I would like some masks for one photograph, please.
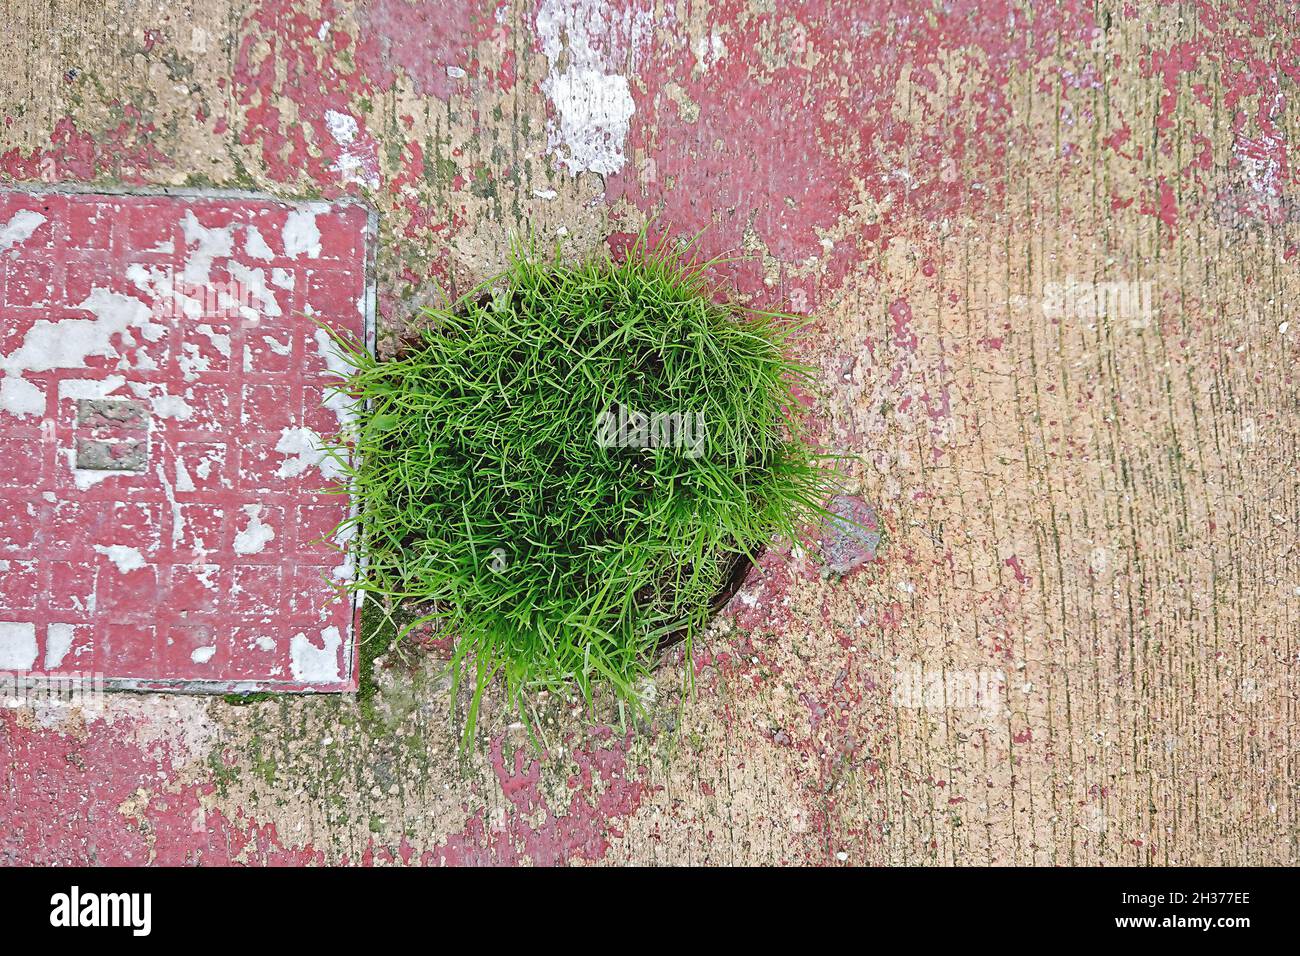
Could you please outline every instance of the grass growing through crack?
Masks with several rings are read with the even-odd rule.
[[[435,620],[456,635],[454,677],[475,687],[464,733],[470,739],[485,686],[501,675],[516,706],[534,689],[576,685],[587,700],[603,686],[634,707],[657,648],[670,636],[689,642],[698,632],[736,554],[751,556],[775,535],[797,538],[809,520],[821,514],[829,475],[788,410],[795,405],[790,386],[810,380],[810,372],[784,358],[792,318],[718,303],[704,276],[707,266],[643,238],[623,261],[599,259],[575,267],[536,259],[518,248],[507,271],[447,309],[430,310],[431,327],[393,359],[381,362],[361,348],[339,341],[355,369],[343,390],[360,403],[355,462],[345,477],[360,510],[351,520],[365,564],[355,588],[391,599],[420,601],[435,610],[416,624]]]

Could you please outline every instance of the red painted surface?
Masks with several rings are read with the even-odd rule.
[[[294,205],[263,200],[0,193],[0,305],[5,320],[0,335],[0,437],[12,461],[0,482],[0,670],[103,676],[111,685],[221,690],[233,688],[340,690],[354,688],[352,604],[337,588],[347,571],[346,556],[329,535],[347,513],[346,497],[328,494],[330,467],[315,448],[339,430],[346,410],[324,404],[331,381],[327,338],[311,318],[364,340],[368,214],[361,206]]]

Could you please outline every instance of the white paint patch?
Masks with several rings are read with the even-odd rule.
[[[317,648],[304,633],[298,633],[291,639],[291,672],[295,681],[307,683],[336,683],[342,679],[337,652],[341,644],[341,636],[337,627],[329,627],[320,633],[325,647]]]
[[[191,291],[185,283],[178,283],[169,268],[146,266],[135,262],[127,267],[126,276],[137,288],[155,302],[159,311],[179,317],[197,318],[203,313],[202,299],[192,297],[187,293]]]
[[[0,381],[0,410],[17,417],[42,416],[46,408],[45,395],[39,386],[13,374],[7,374]]]
[[[614,74],[604,74],[594,70],[571,69],[562,74],[549,76],[542,84],[543,91],[551,98],[559,117],[558,130],[551,138],[552,151],[573,176],[585,171],[608,175],[620,171],[627,161],[622,150],[635,109],[626,77]]]
[[[184,379],[188,382],[196,381],[200,373],[211,369],[211,364],[195,342],[182,343],[181,354],[178,358],[178,364]]]
[[[248,301],[257,301],[267,316],[278,317],[283,314],[276,296],[268,287],[265,269],[247,267],[240,263],[232,261],[227,266],[229,273],[241,286],[246,295],[240,297]],[[242,306],[241,309],[248,309],[253,312],[249,306]],[[256,312],[249,318],[256,318]]]
[[[328,131],[334,140],[340,145],[348,145],[356,139],[359,129],[357,121],[354,117],[334,110],[327,110],[325,114],[325,120]]]
[[[201,324],[195,327],[197,332],[205,336],[222,356],[229,358],[231,354],[231,339],[229,334],[218,332],[209,324]]]
[[[27,332],[20,346],[0,361],[0,366],[10,375],[66,369],[86,368],[90,357],[118,358],[119,354],[114,340],[118,338],[134,343],[134,330],[147,342],[157,341],[166,333],[166,327],[151,322],[151,308],[140,300],[101,288],[95,288],[76,308],[92,312],[95,319],[68,318],[52,321],[39,319]]]
[[[44,659],[44,669],[53,670],[60,667],[71,647],[75,632],[74,624],[51,623],[47,627],[46,645]]]
[[[44,411],[44,397],[39,387],[21,377],[26,373],[86,368],[91,357],[119,358],[118,341],[137,348],[140,344],[136,334],[144,341],[155,342],[165,334],[167,328],[152,322],[150,307],[137,299],[97,287],[76,307],[94,313],[94,319],[69,318],[56,320],[37,320],[26,333],[20,346],[6,356],[0,356],[0,366],[6,375],[0,385],[0,408],[12,414],[26,416],[40,414]],[[135,365],[144,369],[153,364],[143,355]],[[116,377],[114,389],[124,381]],[[118,367],[129,367],[124,358]]]
[[[350,524],[334,537],[334,543],[344,555],[342,563],[332,568],[331,577],[336,583],[346,584],[352,581],[356,575],[356,568],[355,551],[351,549],[350,545],[356,537],[357,529],[355,524]]]
[[[4,226],[0,227],[0,251],[4,251],[15,245],[26,241],[40,225],[46,222],[46,217],[32,210],[22,210],[15,214]]]
[[[98,400],[107,398],[117,391],[125,382],[125,377],[115,375],[102,379],[62,379],[59,383],[58,393],[61,400]]]
[[[9,671],[29,671],[35,664],[37,657],[36,629],[34,623],[18,622],[0,622],[0,670]]]
[[[191,661],[197,664],[206,664],[212,659],[216,652],[216,646],[203,646],[195,649],[191,654]]]
[[[176,499],[174,486],[168,481],[163,463],[159,463],[156,468],[157,475],[172,513],[172,544],[173,548],[178,546],[183,536],[186,523],[183,512]],[[178,480],[176,484],[180,484],[180,473],[183,469],[178,456],[177,461]]]
[[[329,109],[325,115],[326,126],[331,136],[340,147],[341,152],[334,166],[345,182],[354,182],[376,189],[379,185],[377,156],[372,143],[357,142],[360,131],[358,122],[353,116]]]
[[[277,477],[288,478],[299,476],[312,467],[317,467],[326,479],[341,477],[342,471],[339,462],[328,454],[319,435],[311,429],[302,426],[283,429],[275,451],[287,457],[277,470]]]
[[[187,248],[193,245],[181,276],[188,283],[209,284],[211,266],[214,258],[228,258],[233,252],[233,225],[208,229],[199,223],[192,210],[187,210],[181,225]]]
[[[182,458],[178,454],[175,460],[176,472],[175,492],[187,493],[196,491],[196,487],[190,475]]]
[[[149,400],[153,414],[161,418],[167,418],[179,420],[186,420],[192,417],[193,409],[182,397],[164,394],[157,396],[150,396]]]
[[[253,258],[265,261],[271,261],[274,257],[272,251],[257,227],[253,226],[246,226],[244,249],[246,254]]]
[[[283,239],[286,255],[292,259],[304,254],[309,258],[319,258],[321,251],[321,237],[316,220],[319,213],[324,211],[324,207],[314,204],[302,209],[297,209],[289,213],[283,228]]]
[[[210,452],[202,458],[196,468],[196,472],[202,480],[206,480],[210,477],[213,467],[218,463],[218,459],[215,453]]]
[[[95,545],[93,550],[105,556],[116,566],[119,573],[126,574],[145,567],[146,563],[141,553],[137,548],[119,545],[105,546]]]
[[[74,447],[65,451],[64,456],[73,475],[75,486],[81,491],[85,491],[102,482],[115,477],[126,477],[137,476],[137,472],[130,470],[104,469],[82,469],[76,467],[76,452]]]
[[[341,431],[349,431],[357,420],[357,407],[355,402],[342,392],[331,387],[337,384],[341,384],[354,370],[350,363],[341,355],[328,334],[324,329],[317,328],[314,335],[318,353],[327,367],[329,374],[324,381],[325,391],[323,406],[335,415]]]
[[[651,35],[653,24],[647,11],[615,10],[606,0],[543,0],[536,17],[537,32],[550,69],[540,87],[554,106],[559,121],[548,124],[548,149],[573,176],[585,171],[608,175],[620,171],[626,162],[623,150],[635,106],[626,77],[614,71],[634,60]]]
[[[552,189],[537,189],[533,191],[533,196],[547,201],[554,200],[558,195],[557,191]]]
[[[695,57],[697,69],[704,74],[711,67],[726,56],[727,50],[724,38],[714,29],[708,36],[701,36],[696,40],[692,51]]]
[[[260,553],[275,536],[275,529],[261,520],[263,505],[245,505],[242,509],[248,519],[248,525],[237,534],[234,543],[235,553],[241,555],[250,555]]]

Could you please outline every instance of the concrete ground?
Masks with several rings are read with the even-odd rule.
[[[530,748],[516,717],[490,701],[476,750],[460,757],[437,645],[401,647],[376,663],[377,693],[280,697],[238,705],[220,697],[117,694],[86,708],[13,707],[0,715],[0,862],[19,863],[1285,864],[1297,862],[1297,668],[1300,664],[1300,497],[1296,491],[1300,182],[1295,165],[1300,27],[1287,3],[1210,0],[1201,4],[592,0],[119,2],[5,0],[0,48],[0,181],[250,189],[288,198],[356,196],[377,210],[380,347],[440,285],[462,290],[501,266],[511,233],[528,229],[580,256],[656,220],[656,228],[702,235],[707,253],[746,253],[724,273],[750,302],[814,315],[801,355],[823,373],[814,413],[825,442],[858,455],[841,509],[878,517],[880,541],[828,528],[821,548],[771,551],[690,663],[671,656],[660,669],[654,721],[624,730],[603,708],[593,719],[559,699],[541,703],[545,752]]]

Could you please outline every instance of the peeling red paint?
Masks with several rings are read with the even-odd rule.
[[[597,862],[608,852],[612,841],[622,837],[617,822],[634,814],[647,794],[646,767],[628,768],[626,754],[632,735],[616,738],[606,729],[592,732],[592,739],[571,753],[579,772],[569,780],[570,800],[566,806],[553,808],[541,792],[541,764],[536,754],[526,750],[516,751],[512,761],[506,762],[501,737],[491,744],[490,757],[504,795],[514,809],[502,827],[488,824],[483,811],[473,816],[462,832],[423,854],[422,863],[440,865],[513,865],[523,862],[547,866],[578,860]]]
[[[360,19],[362,41],[358,49],[359,64],[368,78],[380,88],[391,88],[397,81],[398,69],[406,75],[417,92],[446,100],[455,92],[464,89],[467,81],[463,77],[477,70],[473,49],[476,44],[496,36],[504,40],[510,31],[498,25],[494,15],[496,4],[490,0],[475,0],[457,4],[413,3],[408,0],[371,0],[361,8]],[[494,79],[499,88],[508,88],[512,75],[509,66]]]
[[[330,30],[341,9],[331,0],[325,0],[317,17],[302,11],[290,0],[266,0],[245,19],[233,72],[233,92],[242,109],[239,143],[259,146],[267,176],[278,182],[293,182],[304,176],[323,187],[327,197],[357,191],[359,183],[349,181],[347,155],[355,154],[364,167],[365,157],[376,154],[377,144],[365,127],[364,118],[353,115],[352,99],[373,94],[376,87],[360,66],[347,61],[353,42],[347,32]],[[350,116],[358,124],[355,138],[344,142],[330,130],[332,116]],[[281,107],[290,101],[294,107],[292,120]],[[378,177],[377,159],[372,171]]]
[[[1062,45],[1090,42],[1095,26],[1090,12],[1073,4],[1037,9],[1032,20],[1010,4],[952,3],[926,17],[899,18],[888,1],[850,5],[804,0],[770,12],[753,12],[737,0],[728,0],[713,8],[708,25],[728,24],[724,55],[700,57],[688,47],[650,61],[636,79],[642,87],[628,147],[646,151],[650,173],[629,168],[609,179],[608,198],[624,198],[662,217],[662,226],[690,234],[705,229],[700,246],[708,255],[736,253],[750,229],[784,268],[796,267],[812,257],[826,260],[810,304],[837,287],[849,268],[871,255],[870,243],[888,241],[889,220],[901,212],[928,220],[975,212],[1000,192],[1006,148],[1001,143],[1012,109],[1002,90],[1010,70],[1061,54]],[[937,116],[911,127],[893,114],[894,95],[902,79],[933,90],[941,60],[969,53],[988,80],[947,92],[949,115],[973,114],[973,127]],[[892,210],[882,221],[857,222],[846,238],[826,248],[822,236],[847,218],[859,184],[873,200]],[[765,287],[757,262],[730,265],[728,276],[760,302],[782,304],[789,292]],[[803,53],[814,50],[822,62],[854,62],[854,80],[846,84],[836,72],[799,65]],[[671,82],[680,86],[698,107],[698,120],[685,123],[664,88]],[[790,65],[769,66],[760,37],[782,36]]]
[[[152,169],[169,165],[170,161],[154,142],[157,132],[153,124],[141,121],[139,111],[127,106],[124,111],[128,117],[99,135],[79,129],[69,117],[57,121],[50,139],[50,146],[26,152],[14,146],[0,154],[0,168],[5,178],[15,181],[51,183],[67,179],[89,181],[108,175],[128,183],[143,183]]]

